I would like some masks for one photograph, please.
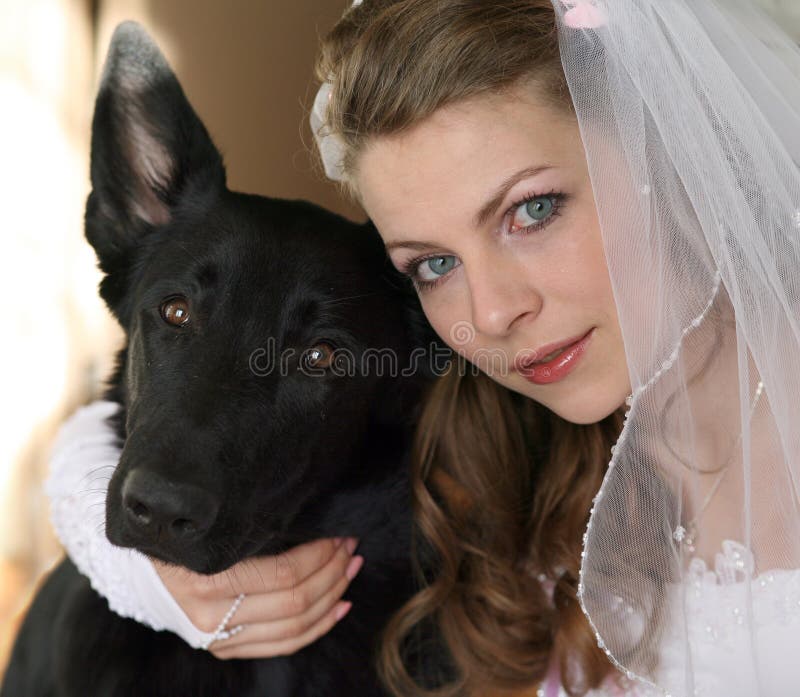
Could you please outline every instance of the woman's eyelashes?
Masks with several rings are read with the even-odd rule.
[[[515,202],[508,210],[504,217],[503,227],[505,232],[516,233],[526,233],[542,229],[551,223],[559,215],[566,200],[566,195],[558,192],[552,192],[542,195],[529,195],[520,201]]]
[[[552,192],[542,195],[529,195],[511,205],[503,216],[502,232],[513,234],[526,234],[544,229],[559,215],[566,200],[566,195],[558,192]],[[450,272],[462,263],[453,255],[440,255],[419,256],[401,264],[400,271],[411,278],[413,284],[418,292],[432,289],[448,276]]]
[[[460,261],[453,255],[440,255],[436,256],[431,256],[412,261],[403,271],[406,275],[410,276],[415,287],[418,291],[430,289],[436,285],[454,268],[460,265]]]

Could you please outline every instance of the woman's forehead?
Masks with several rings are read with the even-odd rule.
[[[519,172],[543,169],[557,170],[586,169],[578,128],[568,113],[542,103],[537,104],[529,93],[521,93],[514,98],[497,95],[475,98],[442,108],[429,117],[402,133],[372,138],[357,161],[357,184],[366,210],[383,232],[407,221],[414,225],[440,225],[443,214],[454,222],[462,215],[476,217],[482,206],[502,184]]]

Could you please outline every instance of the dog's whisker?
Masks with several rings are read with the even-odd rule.
[[[327,308],[333,306],[347,302],[351,300],[375,296],[380,294],[377,292],[371,292],[367,293],[326,300],[319,301],[320,306]]]
[[[92,470],[87,473],[86,477],[105,476],[104,471],[110,469],[115,470],[117,466],[115,465],[106,465]]]
[[[104,482],[108,483],[115,474],[112,472],[103,472],[99,470],[95,470],[94,472],[89,472],[85,477],[81,477],[81,481],[98,482]]]
[[[182,241],[178,241],[178,245],[198,266],[202,266],[203,260],[193,253],[189,247]]]
[[[263,576],[259,567],[256,563],[256,560],[253,558],[249,558],[245,560],[247,564],[251,565],[253,569],[257,575],[261,583],[264,588],[269,588]]]
[[[94,475],[92,476],[86,476],[81,479],[81,484],[103,484],[106,488],[111,480],[111,477],[106,477],[102,475]]]

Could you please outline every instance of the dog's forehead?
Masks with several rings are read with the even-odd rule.
[[[304,201],[290,201],[234,194],[221,205],[217,223],[225,229],[226,234],[218,236],[218,241],[244,254],[246,265],[280,273],[316,274],[322,277],[357,274],[365,279],[379,275],[386,260],[386,255],[379,237],[373,228],[350,221]],[[243,260],[239,256],[236,263],[241,264]]]
[[[380,239],[372,227],[352,222],[305,202],[274,200],[261,197],[233,194],[202,216],[179,217],[152,245],[145,265],[145,287],[177,280],[198,288],[225,287],[225,296],[232,300],[263,295],[273,297],[301,294],[313,299],[323,299],[386,290],[386,272],[388,261]]]

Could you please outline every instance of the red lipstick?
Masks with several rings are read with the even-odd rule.
[[[562,380],[572,371],[585,351],[593,335],[594,328],[578,339],[569,339],[565,342],[559,342],[542,347],[536,351],[535,355],[546,356],[561,348],[557,355],[548,361],[544,362],[534,362],[535,359],[529,358],[517,362],[516,366],[519,373],[533,384],[549,384]]]

